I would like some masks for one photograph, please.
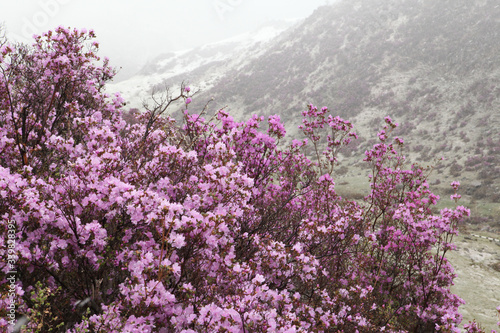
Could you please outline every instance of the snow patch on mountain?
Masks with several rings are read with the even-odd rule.
[[[297,24],[299,20],[288,20],[269,23],[254,31],[192,49],[162,54],[146,64],[137,74],[126,80],[109,84],[108,89],[110,93],[120,92],[131,108],[141,108],[144,100],[148,100],[152,93],[164,92],[167,88],[176,90],[182,82],[189,84],[195,88],[205,90],[210,88],[231,69],[239,69],[249,62],[265,52],[267,44],[293,25]]]

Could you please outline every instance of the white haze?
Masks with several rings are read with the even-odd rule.
[[[24,0],[20,1],[0,0],[0,22],[7,30],[9,38],[25,42],[31,42],[31,35],[41,33],[61,25],[79,28],[94,29],[101,44],[101,55],[110,57],[114,65],[122,68],[121,77],[125,77],[137,71],[145,62],[161,53],[183,50],[229,38],[256,29],[260,26],[274,20],[302,19],[308,16],[318,7],[333,1],[325,0],[209,0],[168,1],[154,0],[141,1],[129,0]]]

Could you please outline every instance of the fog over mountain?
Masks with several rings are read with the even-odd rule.
[[[347,0],[320,7],[308,18],[298,23],[280,24],[271,28],[274,32],[259,40],[257,32],[242,38],[210,45],[183,53],[161,55],[154,61],[147,64],[139,75],[111,87],[124,92],[134,105],[154,87],[158,92],[166,86],[175,86],[184,81],[201,90],[189,109],[200,110],[213,97],[212,110],[224,107],[241,119],[255,113],[262,115],[280,114],[289,132],[294,134],[301,119],[300,113],[310,103],[320,106],[327,106],[336,114],[352,121],[361,137],[344,152],[344,168],[338,176],[348,177],[346,184],[359,175],[365,177],[358,159],[368,147],[375,143],[374,136],[381,127],[385,116],[390,116],[402,125],[393,133],[405,139],[407,153],[411,161],[436,166],[430,178],[447,202],[450,181],[456,179],[462,181],[463,204],[469,205],[474,211],[470,223],[479,223],[495,232],[499,232],[500,200],[500,5],[494,0],[473,1],[465,0]],[[440,157],[446,158],[436,165]]]

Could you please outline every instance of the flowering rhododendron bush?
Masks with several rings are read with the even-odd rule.
[[[2,235],[7,235],[8,221],[15,223],[15,267],[17,279],[14,299],[18,316],[27,316],[26,331],[121,332],[457,332],[461,317],[457,310],[463,301],[449,290],[455,274],[443,255],[454,247],[451,241],[457,230],[457,223],[470,212],[462,206],[433,215],[431,210],[439,198],[428,189],[425,170],[415,165],[408,168],[398,150],[404,144],[401,138],[390,139],[390,131],[397,125],[388,117],[379,142],[363,157],[373,170],[371,191],[362,203],[345,200],[336,194],[332,176],[339,149],[356,136],[350,123],[312,105],[303,113],[303,138],[284,143],[285,130],[278,115],[266,119],[256,116],[238,123],[226,112],[220,109],[211,120],[187,110],[193,94],[184,85],[178,95],[168,95],[136,116],[133,122],[125,122],[122,113],[124,103],[119,95],[106,95],[105,84],[115,75],[107,60],[98,59],[94,33],[60,28],[38,37],[32,47],[4,43],[0,55],[0,207]],[[0,262],[2,287],[0,326],[8,327],[7,273],[12,270],[4,259]],[[176,121],[164,113],[176,101],[184,102],[183,121]],[[0,256],[8,258],[7,237],[1,237]],[[480,331],[474,323],[470,331]]]

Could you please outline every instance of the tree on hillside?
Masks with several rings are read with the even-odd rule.
[[[397,126],[389,117],[379,136],[380,142],[365,154],[364,160],[372,167],[371,190],[362,203],[346,200],[337,194],[332,176],[338,150],[356,136],[349,122],[331,115],[327,108],[307,107],[301,129],[307,138],[282,145],[286,133],[278,115],[265,119],[254,115],[244,122],[237,122],[222,109],[211,120],[188,110],[192,95],[189,87],[183,86],[177,95],[167,94],[163,100],[124,122],[122,97],[105,93],[105,85],[115,74],[108,61],[99,59],[93,32],[60,28],[37,37],[33,46],[4,44],[0,50],[0,210],[2,235],[0,253],[6,259],[0,263],[1,275],[0,326],[7,327],[23,314],[28,317],[27,332],[316,332],[459,332],[461,299],[449,291],[455,275],[444,254],[453,249],[452,238],[457,232],[457,223],[470,212],[462,206],[433,215],[431,209],[439,198],[429,190],[425,170],[415,164],[406,170],[404,158],[398,152],[404,141],[389,134]],[[182,122],[177,122],[165,113],[177,100],[184,104]],[[316,156],[310,160],[304,153],[307,148]]]

